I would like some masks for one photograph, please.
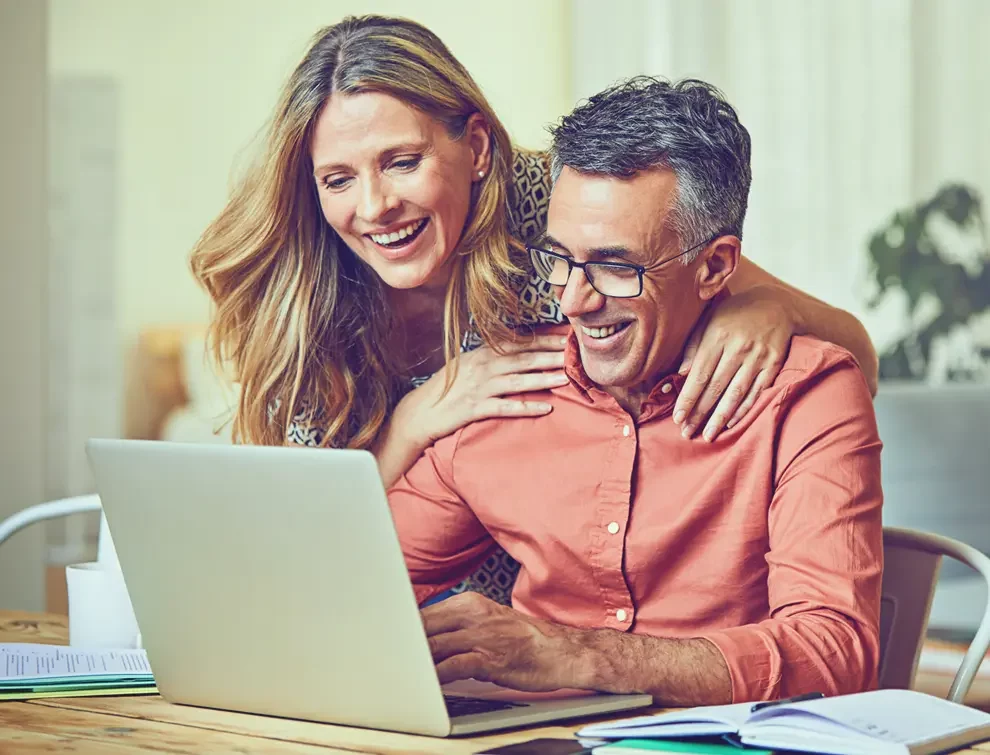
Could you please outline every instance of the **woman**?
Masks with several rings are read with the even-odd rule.
[[[211,332],[216,360],[232,364],[242,390],[234,418],[234,437],[242,442],[360,448],[375,452],[386,486],[397,480],[431,442],[472,421],[497,414],[531,416],[551,411],[551,406],[504,397],[565,383],[560,337],[523,337],[520,326],[562,321],[549,287],[528,273],[522,243],[542,231],[550,188],[544,156],[513,151],[507,133],[468,73],[433,33],[408,20],[368,16],[347,19],[320,32],[286,85],[270,128],[266,153],[198,243],[192,255],[192,270],[217,304]],[[854,319],[787,287],[747,262],[730,299],[717,308],[688,351],[683,369],[691,372],[675,413],[690,437],[715,407],[704,433],[708,439],[747,410],[763,386],[774,380],[793,333],[810,332],[848,347],[874,379],[876,357],[863,329]],[[512,577],[496,564],[493,579],[504,589]],[[488,591],[503,602],[508,591]]]

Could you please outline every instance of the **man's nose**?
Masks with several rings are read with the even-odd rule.
[[[576,268],[571,269],[567,283],[562,287],[556,287],[556,295],[560,303],[562,313],[569,318],[586,314],[600,310],[605,303],[605,297],[592,287],[583,269]]]
[[[371,179],[362,182],[362,190],[357,212],[361,220],[371,224],[380,223],[390,212],[398,207],[400,203],[390,189],[390,187],[386,181]]]

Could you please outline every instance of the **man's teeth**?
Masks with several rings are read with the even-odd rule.
[[[374,242],[382,245],[395,243],[415,233],[425,221],[425,219],[415,221],[395,232],[387,234],[369,234],[371,238]]]
[[[621,323],[601,328],[592,328],[581,326],[584,333],[593,338],[604,338],[613,334],[624,327],[624,323]]]

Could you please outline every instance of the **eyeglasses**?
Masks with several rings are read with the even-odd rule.
[[[669,258],[648,267],[629,263],[595,262],[578,263],[571,258],[541,247],[528,247],[531,261],[537,273],[542,279],[555,286],[567,286],[573,268],[582,269],[589,283],[598,293],[611,298],[636,298],[643,292],[643,276],[647,271],[654,270],[691,252],[708,244],[723,234],[719,233]]]

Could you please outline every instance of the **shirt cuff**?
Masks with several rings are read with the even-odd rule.
[[[737,627],[703,635],[699,638],[710,641],[720,652],[729,671],[733,703],[752,701],[772,700],[778,698],[781,684],[781,656],[775,644],[762,632],[752,627]]]

